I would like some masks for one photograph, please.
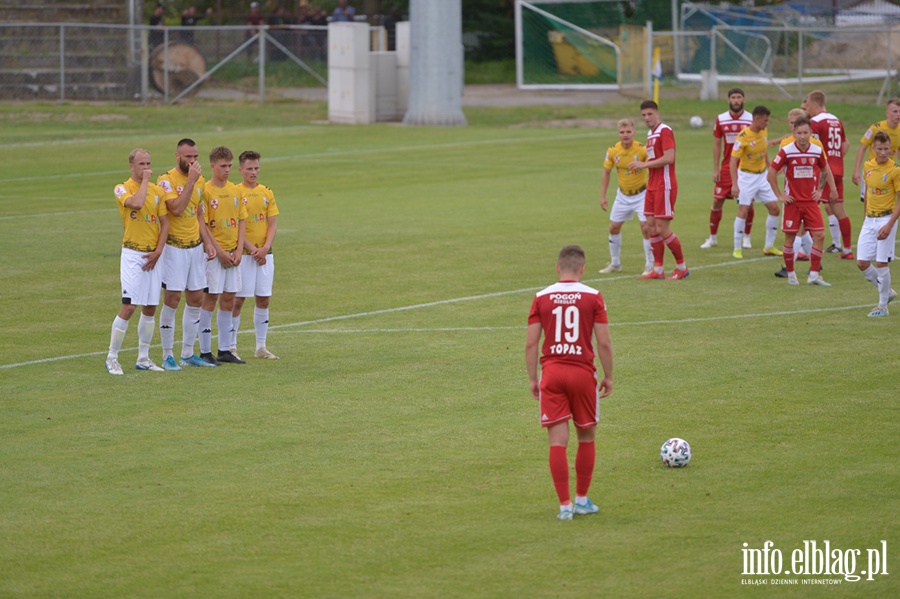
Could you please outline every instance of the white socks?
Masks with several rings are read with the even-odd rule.
[[[118,354],[121,348],[128,328],[129,322],[126,320],[122,319],[117,315],[114,320],[111,331],[111,340],[107,359],[118,359]]]
[[[780,217],[779,216],[768,214],[766,221],[766,229],[764,249],[772,248],[774,245],[780,221]]]
[[[159,323],[161,344],[163,349],[162,355],[164,360],[168,357],[173,355],[174,342],[175,330],[174,332],[175,322],[176,310],[164,304],[161,310]]]
[[[610,233],[609,238],[609,244],[611,260],[611,264],[616,265],[620,265],[622,241],[622,237],[621,234],[614,235]]]
[[[182,322],[183,330],[182,350],[181,357],[188,358],[192,356],[194,351],[194,344],[198,336],[201,308],[200,306],[194,307],[186,305],[184,310]]]
[[[254,324],[256,335],[257,350],[266,347],[267,334],[269,321],[269,309],[263,309],[256,307],[254,309]]]
[[[149,351],[155,326],[155,318],[151,316],[147,316],[141,313],[138,325],[138,336],[139,340],[138,355],[138,361],[149,360]]]

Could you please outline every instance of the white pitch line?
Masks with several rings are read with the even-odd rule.
[[[542,290],[545,286],[533,287],[436,301],[398,307],[323,318],[271,326],[268,330],[290,328],[414,310],[424,308],[532,292]],[[708,321],[737,319],[850,310],[868,307],[870,304],[859,305],[761,313],[664,320],[611,323],[611,326],[634,326],[664,324],[692,323]],[[358,334],[384,332],[431,332],[503,330],[525,327],[448,327],[450,328],[392,329],[359,329],[351,332]],[[106,351],[93,352],[47,358],[17,363],[0,365],[1,370],[65,360],[104,355]],[[758,258],[693,267],[696,270],[739,265],[772,258]],[[606,282],[635,279],[634,275],[585,280]],[[296,333],[346,333],[345,330],[296,331]],[[122,352],[136,351],[138,348],[122,348]],[[251,329],[238,334],[254,334]],[[657,285],[661,283],[646,282],[650,285]],[[161,347],[155,344],[154,348]],[[678,283],[682,285],[690,283]]]

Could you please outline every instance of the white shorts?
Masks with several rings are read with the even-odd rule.
[[[738,170],[738,185],[739,189],[738,204],[744,206],[750,206],[754,200],[761,203],[766,204],[778,201],[777,197],[769,184],[766,171],[759,173],[751,173],[744,171]]]
[[[266,264],[260,266],[250,255],[244,255],[239,267],[241,276],[241,289],[236,296],[245,298],[257,296],[260,297],[271,297],[272,293],[274,277],[274,258],[273,254],[267,254],[266,259]]]
[[[626,222],[632,220],[635,214],[640,222],[646,222],[646,217],[643,212],[646,190],[640,192],[632,196],[628,196],[623,193],[621,189],[617,189],[617,194],[610,213],[610,221],[615,222]]]
[[[206,262],[207,293],[214,294],[220,294],[224,292],[231,293],[237,293],[241,287],[241,275],[240,266],[227,268],[217,258]]]
[[[856,253],[857,260],[886,263],[893,261],[897,229],[897,222],[885,240],[877,240],[877,232],[890,221],[890,215],[881,217],[865,217],[858,239]]]
[[[183,291],[187,290],[194,291],[202,290],[207,287],[206,280],[206,265],[207,259],[202,244],[192,248],[180,248],[166,244],[161,259],[163,264],[162,281],[167,291]]]
[[[145,272],[142,268],[146,261],[142,257],[148,252],[141,252],[122,247],[120,262],[120,275],[122,294],[122,303],[139,306],[155,306],[159,305],[161,283],[160,274],[161,270],[159,261],[154,269]]]

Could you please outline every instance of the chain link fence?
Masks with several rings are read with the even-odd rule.
[[[202,89],[235,89],[250,93],[259,93],[259,101],[263,102],[266,87],[327,87],[327,27],[304,25],[267,26],[181,27],[152,28],[148,26],[57,24],[0,24],[0,99],[101,100],[130,100],[176,102]],[[373,49],[384,50],[387,43],[383,26],[372,29]]]

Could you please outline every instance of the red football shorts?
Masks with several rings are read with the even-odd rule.
[[[843,175],[839,176],[834,176],[838,196],[837,202],[843,202],[844,196]],[[822,202],[826,203],[830,201],[831,193],[831,187],[826,183],[821,200]]]
[[[824,223],[819,205],[815,202],[806,201],[798,202],[796,201],[789,204],[784,204],[783,215],[783,223],[782,230],[786,233],[798,233],[801,221],[802,221],[808,231],[820,231],[824,230]]]
[[[727,169],[723,169],[720,173],[720,178],[719,183],[716,184],[714,188],[714,200],[719,201],[727,199],[734,199],[732,192],[732,181],[730,175],[730,171]]]
[[[596,372],[584,367],[551,363],[542,368],[540,386],[541,426],[548,427],[572,419],[577,428],[588,428],[597,424],[599,420],[599,399]]]
[[[677,186],[670,189],[656,190],[648,189],[645,196],[644,214],[659,219],[666,219],[670,220],[674,218],[674,207],[677,195]]]

